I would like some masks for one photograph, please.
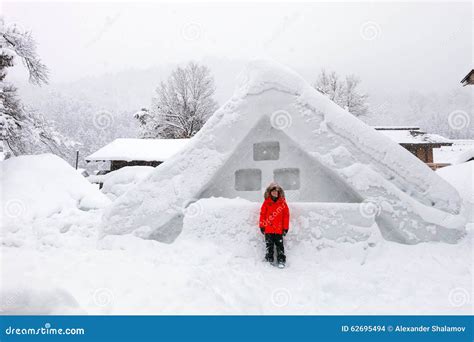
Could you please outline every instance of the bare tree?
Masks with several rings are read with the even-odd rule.
[[[135,118],[139,120],[143,131],[141,136],[148,137],[175,138],[188,138],[196,134],[210,116],[217,108],[217,104],[213,97],[215,90],[214,81],[209,69],[205,66],[192,62],[183,67],[177,67],[171,74],[166,82],[162,82],[156,90],[155,96],[152,100],[152,105],[150,111],[143,109],[135,114]]]
[[[368,111],[367,99],[367,95],[359,91],[360,79],[354,75],[348,75],[342,80],[337,73],[333,71],[329,72],[324,69],[322,69],[313,87],[329,98],[337,104],[351,113],[356,116],[366,115]]]
[[[436,133],[452,139],[472,139],[474,136],[474,127],[471,121],[473,107],[471,94],[463,88],[458,88],[448,92],[436,93],[424,93],[417,91],[410,91],[408,98],[409,118],[412,123],[431,133]]]

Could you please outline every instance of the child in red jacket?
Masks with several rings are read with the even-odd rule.
[[[261,232],[265,235],[266,249],[266,253],[265,260],[273,264],[274,258],[274,246],[276,247],[278,267],[282,268],[285,266],[286,258],[284,251],[283,238],[287,233],[289,229],[289,210],[285,198],[283,189],[276,183],[271,183],[267,188],[264,195],[265,200],[264,201],[261,208],[259,225]]]

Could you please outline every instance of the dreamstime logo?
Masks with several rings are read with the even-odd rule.
[[[4,212],[7,217],[14,218],[14,219],[22,217],[26,212],[26,207],[25,203],[21,200],[17,199],[11,199],[6,202],[4,206]]]
[[[192,217],[190,218],[196,217],[202,214],[203,212],[203,207],[201,203],[199,202],[194,202],[189,205],[189,206],[185,208],[184,212],[187,217]]]
[[[272,43],[280,37],[290,26],[300,18],[301,14],[297,12],[295,12],[289,16],[285,16],[282,22],[278,24],[277,28],[276,29],[272,34],[269,40],[264,43],[265,48],[266,47]]]
[[[377,39],[380,35],[381,33],[381,29],[377,22],[372,21],[368,21],[361,25],[360,30],[360,34],[362,38],[363,39],[369,41]]]
[[[274,306],[281,307],[287,306],[290,303],[291,299],[291,294],[289,290],[285,288],[278,288],[272,291],[271,299]]]
[[[381,208],[380,204],[372,200],[365,200],[360,204],[359,209],[360,213],[363,217],[368,218],[372,218],[379,215],[381,212]]]
[[[464,288],[462,288],[458,287],[451,290],[448,297],[450,302],[452,306],[459,307],[463,306],[470,302],[471,298],[470,297],[470,293]]]
[[[448,117],[448,122],[450,127],[455,130],[460,130],[466,128],[470,125],[470,117],[468,113],[462,110],[456,110],[452,112],[451,112]]]
[[[114,301],[114,297],[113,293],[110,289],[106,288],[99,288],[94,291],[93,298],[95,304],[101,307],[103,307],[110,306]]]
[[[275,129],[283,130],[290,127],[292,123],[292,118],[290,113],[284,110],[279,110],[274,112],[273,112],[271,116],[271,123],[272,127],[277,128]]]
[[[91,41],[86,44],[86,48],[94,44],[100,40],[106,32],[110,30],[110,29],[120,16],[120,13],[118,13],[113,16],[107,16],[105,19],[104,25],[103,26],[91,40]]]
[[[182,36],[185,40],[190,41],[194,41],[200,39],[200,38],[202,34],[202,29],[200,24],[196,23],[189,23],[185,25],[184,25],[181,31]]]
[[[98,113],[97,111],[93,117],[93,125],[97,128],[103,130],[108,128],[112,125],[114,121],[113,117],[111,113],[107,111],[99,111]]]
[[[1,28],[3,30],[6,32],[10,32],[19,34],[23,34],[27,32],[28,32],[24,26],[20,24],[15,22],[10,22],[12,23],[3,24]]]
[[[5,291],[0,297],[0,312],[1,312],[5,311],[14,306],[20,301],[21,297],[21,293],[18,291]]]
[[[293,201],[297,201],[299,200],[300,194],[299,190],[290,190],[285,192],[285,195],[287,202]]]

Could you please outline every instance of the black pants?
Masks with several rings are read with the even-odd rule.
[[[284,262],[286,261],[286,257],[284,253],[283,235],[281,234],[265,234],[266,250],[266,254],[265,259],[270,262],[273,262],[274,258],[274,246],[276,246],[277,257],[277,261],[280,262]]]

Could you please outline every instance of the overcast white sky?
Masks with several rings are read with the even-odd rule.
[[[18,3],[4,2],[3,9],[7,23],[14,22],[32,30],[39,44],[39,53],[52,72],[52,82],[75,80],[85,76],[134,68],[140,68],[216,56],[239,60],[257,57],[267,57],[284,63],[300,71],[317,70],[324,65],[343,73],[357,73],[369,90],[384,88],[398,91],[405,89],[443,90],[458,87],[461,79],[472,66],[472,34],[473,16],[471,3],[356,3],[218,4],[181,3],[177,4],[96,3],[22,2]]]

